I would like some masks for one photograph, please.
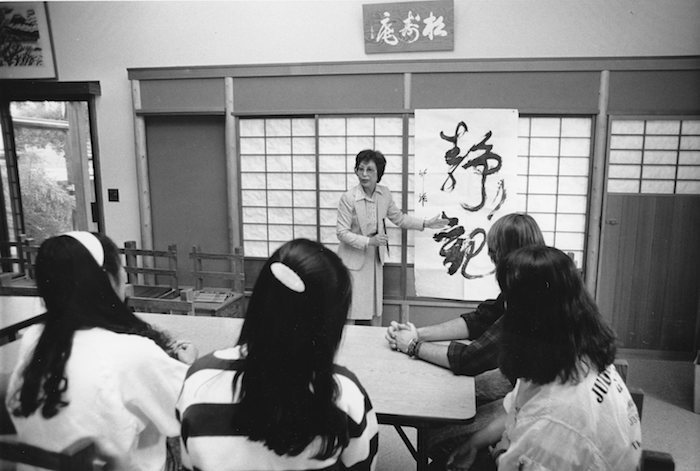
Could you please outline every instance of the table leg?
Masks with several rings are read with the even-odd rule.
[[[397,432],[404,443],[406,447],[416,461],[418,460],[418,455],[416,450],[413,446],[410,440],[406,434],[403,430],[400,425],[394,425],[394,427]]]
[[[427,442],[426,438],[427,438],[423,427],[416,427],[417,437],[417,451],[416,455],[417,467],[417,471],[429,471],[429,462]]]
[[[411,442],[403,430],[400,425],[393,425],[402,440],[413,457],[416,461],[417,465],[416,467],[417,471],[427,471],[429,468],[428,463],[429,465],[428,449],[426,441],[426,437],[422,427],[416,427],[417,443],[415,449]]]

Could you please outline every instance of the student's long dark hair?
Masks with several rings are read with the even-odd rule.
[[[562,382],[578,381],[585,372],[580,369],[581,364],[600,372],[614,361],[616,352],[614,332],[603,320],[594,301],[586,289],[574,263],[567,255],[555,248],[543,246],[532,246],[519,249],[505,256],[497,268],[497,278],[506,302],[501,348],[500,369],[512,381],[520,377],[542,385],[558,379]]]
[[[241,382],[242,399],[240,403],[241,419],[250,440],[262,442],[277,454],[298,455],[318,436],[322,437],[321,446],[314,458],[327,459],[349,442],[345,416],[334,404],[339,389],[333,377],[334,357],[340,342],[351,299],[351,280],[348,270],[336,254],[319,243],[304,239],[296,239],[285,244],[269,258],[259,275],[250,300],[238,344],[247,346],[247,359]],[[292,290],[280,281],[270,268],[278,261],[297,274],[304,284],[304,291]],[[239,376],[233,379],[234,390]]]
[[[70,358],[74,333],[78,330],[99,327],[115,332],[142,335],[152,339],[165,350],[171,339],[134,315],[116,293],[107,275],[118,281],[121,264],[117,247],[108,237],[94,232],[104,251],[104,262],[102,268],[83,244],[71,236],[61,235],[49,238],[40,245],[36,261],[36,281],[38,290],[46,306],[45,326],[30,360],[22,374],[23,380],[19,393],[18,404],[13,410],[13,415],[27,417],[40,408],[43,417],[50,418],[59,413],[61,408],[68,404],[62,397],[70,386],[69,381],[65,374],[66,363]]]

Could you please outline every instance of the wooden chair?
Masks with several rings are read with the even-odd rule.
[[[0,272],[5,273],[10,273],[23,274],[25,265],[24,254],[24,243],[20,241],[0,241]]]
[[[230,317],[243,317],[244,311],[244,298],[245,282],[243,253],[241,248],[235,248],[233,254],[204,252],[197,246],[193,246],[190,255],[193,265],[192,275],[195,281],[195,288],[193,294],[197,312],[206,315],[210,315]],[[212,285],[207,283],[215,281]]]
[[[127,297],[127,304],[134,312],[160,313],[186,315],[195,315],[195,308],[193,302],[179,299],[149,298],[143,297]]]
[[[36,279],[35,274],[36,261],[39,249],[39,245],[34,244],[33,240],[29,239],[26,243],[24,247],[25,261],[25,272],[27,278],[32,280]]]
[[[19,463],[39,467],[50,470],[63,471],[91,471],[102,468],[96,460],[95,446],[91,439],[82,439],[58,452],[53,452],[17,441],[16,435],[2,435],[0,439],[0,460],[12,463]]]
[[[642,450],[642,456],[640,466],[640,471],[675,471],[675,462],[669,453],[650,450]]]
[[[15,242],[0,242],[0,295],[31,296],[38,296],[38,292],[34,279],[36,256],[39,246],[32,243],[33,239],[25,239]]]
[[[639,471],[675,471],[675,462],[671,454],[664,452],[643,449],[640,464]],[[644,401],[644,391],[639,388],[634,388],[628,387],[628,389],[637,409],[640,421],[641,423]],[[616,359],[614,365],[622,379],[626,384],[629,364],[625,359]]]
[[[168,246],[167,250],[137,249],[135,241],[127,241],[120,251],[125,257],[124,267],[127,274],[128,282],[134,289],[134,295],[138,297],[152,298],[177,297],[178,293],[177,254],[177,246],[173,244]],[[164,278],[166,283],[162,284]]]

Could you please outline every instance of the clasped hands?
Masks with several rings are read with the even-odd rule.
[[[397,323],[396,321],[392,321],[386,332],[385,337],[390,346],[393,350],[397,350],[403,353],[407,353],[409,345],[413,339],[418,340],[419,337],[417,329],[411,322],[403,323]]]

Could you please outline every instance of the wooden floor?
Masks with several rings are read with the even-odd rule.
[[[642,440],[644,448],[670,452],[674,458],[677,471],[700,471],[700,414],[694,414],[693,409],[694,368],[692,361],[679,361],[640,359],[628,359],[629,366],[628,375],[628,382],[631,386],[643,389],[645,393],[645,400],[642,421]]]

